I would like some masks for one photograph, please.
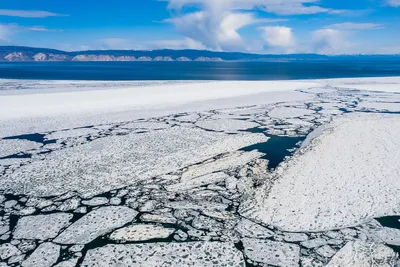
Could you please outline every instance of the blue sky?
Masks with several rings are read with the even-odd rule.
[[[163,48],[182,49],[186,48],[197,49],[206,49],[218,51],[239,51],[257,53],[312,53],[335,54],[400,54],[400,0],[220,0],[72,0],[66,1],[44,0],[3,0],[0,4],[0,45],[20,45],[55,48],[66,50],[107,49],[156,49]]]

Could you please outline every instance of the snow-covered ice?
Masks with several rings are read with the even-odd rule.
[[[152,267],[167,266],[192,266],[215,267],[224,267],[233,266],[244,267],[245,264],[242,253],[236,249],[232,243],[208,242],[191,242],[187,243],[159,243],[119,245],[109,245],[88,251],[82,266],[94,267],[123,266]]]
[[[264,223],[277,226],[289,231],[320,231],[357,225],[372,218],[395,214],[400,214],[400,200],[398,196],[400,189],[399,179],[400,175],[400,115],[353,114],[338,119],[328,126],[324,133],[313,140],[311,145],[292,159],[279,171],[281,175],[270,191],[259,190],[258,195],[260,202],[253,216]]]
[[[144,241],[154,239],[161,239],[169,237],[176,230],[171,228],[165,228],[161,226],[149,224],[133,224],[135,225],[128,226],[117,230],[113,232],[110,236],[110,240],[121,241]]]
[[[55,243],[64,244],[87,244],[98,237],[124,225],[134,220],[135,217],[138,213],[134,210],[127,207],[106,207],[100,208],[89,213],[70,226],[57,237],[54,241]]]
[[[371,243],[359,241],[352,241],[347,243],[345,247],[336,254],[326,267],[351,266],[361,266],[359,267],[375,266],[390,267],[397,266],[396,257],[396,253],[390,248],[381,244]]]
[[[264,135],[248,134],[228,135],[221,133],[214,133],[192,128],[171,128],[166,130],[140,134],[132,134],[98,139],[83,145],[57,151],[45,156],[45,160],[39,158],[28,165],[22,167],[10,175],[0,176],[0,189],[16,193],[25,193],[45,196],[65,193],[69,191],[78,191],[82,193],[99,193],[125,186],[138,179],[146,179],[171,172],[176,170],[205,160],[224,153],[232,152],[250,145],[266,141],[267,139]]]
[[[372,262],[382,266],[394,266],[400,262],[398,256],[391,248],[398,249],[400,232],[399,188],[400,126],[398,110],[400,78],[388,78],[261,82],[128,82],[24,81],[0,80],[0,253],[0,266],[161,266],[314,266],[340,266],[349,262],[358,266],[370,266]],[[277,163],[277,168],[268,169],[269,162]]]
[[[46,240],[50,238],[55,238],[61,230],[70,224],[69,223],[73,216],[72,214],[64,213],[53,213],[55,214],[43,215],[27,216],[20,219],[17,224],[16,228],[14,232],[13,237],[17,239],[27,239]]]

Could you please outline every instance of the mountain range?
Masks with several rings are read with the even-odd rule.
[[[133,50],[100,50],[78,51],[70,52],[53,49],[43,48],[38,48],[19,46],[0,46],[0,61],[5,62],[44,61],[84,61],[88,62],[95,61],[286,61],[309,60],[325,60],[350,58],[365,59],[363,58],[374,59],[392,59],[397,61],[400,59],[400,55],[345,55],[331,56],[316,54],[291,54],[273,55],[253,54],[234,52],[218,52],[202,50],[170,50],[166,49],[162,50],[143,51]]]

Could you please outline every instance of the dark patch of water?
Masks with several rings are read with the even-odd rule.
[[[297,147],[299,142],[303,142],[306,138],[305,136],[297,137],[279,136],[269,135],[265,135],[270,138],[267,142],[256,144],[240,149],[247,152],[251,151],[256,150],[267,155],[262,158],[269,161],[268,169],[271,170],[276,168],[280,163],[284,161],[286,157],[290,156],[294,153],[289,151]]]
[[[389,246],[389,247],[393,249],[393,251],[397,252],[395,253],[400,253],[400,246],[387,245]]]
[[[351,111],[350,111],[345,108],[339,108],[339,112],[340,111],[344,113],[351,113]]]
[[[378,218],[376,219],[382,226],[391,228],[400,229],[400,216],[388,216],[384,217]]]
[[[366,110],[362,110],[358,112],[365,113],[370,113],[385,114],[400,114],[400,112],[388,111],[378,111]]]
[[[0,160],[9,159],[23,159],[30,158],[33,156],[30,154],[21,153],[23,154],[18,153],[20,154],[15,154],[3,157],[0,157]]]
[[[11,214],[10,216],[9,223],[9,227],[10,231],[13,231],[15,227],[16,226],[19,219],[19,216],[17,215]]]
[[[41,143],[44,145],[56,143],[56,140],[44,140],[45,134],[35,133],[33,134],[27,134],[15,136],[5,137],[2,139],[7,140],[16,140],[18,139],[31,141]]]

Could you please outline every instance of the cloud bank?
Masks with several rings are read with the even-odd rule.
[[[32,10],[16,10],[4,9],[0,9],[0,16],[23,17],[21,18],[44,18],[49,17],[64,16],[68,16],[66,15],[60,14],[46,11]]]
[[[400,0],[388,0],[387,3],[387,5],[394,7],[400,7]]]

